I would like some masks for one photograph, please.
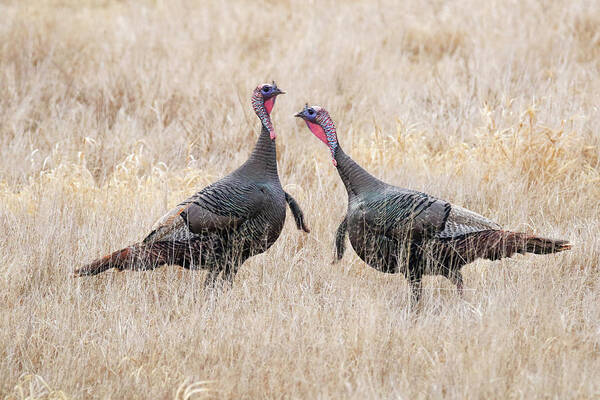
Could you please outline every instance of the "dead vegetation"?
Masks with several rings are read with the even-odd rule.
[[[460,2],[267,2],[57,1],[0,2],[0,154],[0,395],[9,399],[114,398],[597,398],[600,394],[600,274],[600,149],[598,4],[586,1],[544,4],[531,0],[510,4],[464,0]],[[498,263],[478,262],[465,269],[466,301],[460,300],[446,280],[428,277],[424,289],[424,309],[417,316],[407,311],[408,286],[401,277],[380,274],[365,266],[350,250],[340,264],[331,265],[333,233],[345,208],[347,198],[325,148],[290,116],[306,102],[325,105],[336,121],[343,148],[365,167],[387,181],[431,193],[482,213],[508,227],[571,240],[575,249],[553,257],[519,256]],[[289,93],[278,100],[274,113],[278,136],[278,157],[283,186],[302,204],[312,231],[307,237],[296,232],[290,217],[278,242],[265,254],[247,261],[230,293],[217,299],[205,299],[200,289],[204,276],[169,266],[145,273],[108,273],[89,279],[72,280],[71,270],[97,256],[141,238],[165,210],[244,162],[259,131],[247,97],[257,83],[273,79]]]

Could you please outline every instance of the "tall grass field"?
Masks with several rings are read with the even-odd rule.
[[[263,1],[222,1],[0,0],[0,398],[11,399],[536,399],[599,399],[600,390],[600,2],[589,0]],[[480,260],[464,267],[465,295],[461,299],[452,283],[442,277],[425,277],[421,308],[411,311],[408,284],[402,275],[382,274],[363,263],[349,246],[342,261],[333,265],[334,232],[346,212],[347,194],[326,149],[294,115],[307,103],[324,106],[334,119],[343,149],[372,174],[393,185],[423,191],[486,216],[510,230],[571,241],[573,250],[546,256],[520,255],[494,262]],[[144,272],[112,270],[93,277],[73,278],[74,268],[144,238],[157,218],[184,199],[238,167],[248,158],[261,128],[249,100],[255,86],[274,80],[287,94],[279,97],[272,114],[276,130],[279,173],[284,189],[299,201],[312,232],[298,232],[289,211],[281,237],[268,251],[245,262],[230,290],[208,297],[202,287],[206,272],[167,266]]]

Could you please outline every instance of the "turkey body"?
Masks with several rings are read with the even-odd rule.
[[[166,216],[170,223],[165,226],[163,222],[159,223],[158,228],[145,238],[143,243],[151,247],[164,248],[174,255],[170,263],[179,265],[189,269],[200,269],[219,270],[222,265],[226,273],[233,272],[250,257],[264,252],[274,244],[282,230],[285,220],[286,197],[278,179],[270,179],[264,176],[257,179],[247,179],[247,174],[243,171],[233,173],[204,189],[180,204]]]
[[[451,280],[461,292],[463,285],[461,267],[479,258],[494,260],[517,253],[547,254],[569,249],[568,241],[547,239],[523,233],[506,231],[494,222],[478,214],[421,192],[395,187],[376,179],[356,163],[338,147],[335,151],[337,168],[348,193],[348,211],[336,233],[336,247],[337,259],[341,259],[344,251],[344,243],[346,233],[356,254],[370,266],[383,273],[402,273],[410,281],[413,294],[413,301],[418,301],[421,293],[421,280],[423,275],[442,275]]]
[[[148,270],[164,264],[175,264],[191,270],[202,269],[210,270],[204,286],[212,284],[222,271],[224,278],[231,281],[239,268],[248,258],[266,251],[279,237],[285,221],[287,203],[292,211],[298,228],[308,232],[301,209],[293,198],[282,189],[277,170],[275,141],[270,138],[268,130],[264,126],[254,149],[247,161],[235,171],[198,192],[178,205],[157,221],[151,233],[142,241],[97,260],[77,270],[76,276],[94,275],[111,268],[138,270]]]
[[[303,110],[294,115],[305,121],[309,130],[330,149],[332,160],[348,193],[348,211],[337,230],[335,244],[337,261],[342,258],[345,248],[345,237],[347,233],[352,247],[360,258],[370,266],[384,273],[403,273],[411,285],[413,303],[419,300],[421,293],[421,279],[424,274],[443,275],[453,281],[461,294],[463,285],[461,268],[478,258],[497,259],[517,253],[530,252],[540,254],[559,252],[570,248],[568,241],[547,239],[523,233],[502,230],[498,224],[478,214],[421,192],[397,187],[381,181],[370,174],[348,156],[341,148],[338,141],[336,127],[328,112],[323,107],[305,105]]]

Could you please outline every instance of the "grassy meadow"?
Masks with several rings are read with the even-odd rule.
[[[463,399],[600,398],[600,1],[440,1],[219,1],[0,0],[0,399],[178,399],[340,398]],[[385,181],[429,193],[485,215],[509,229],[571,240],[574,250],[550,256],[520,255],[499,261],[478,261],[464,268],[465,298],[461,299],[450,282],[440,277],[425,277],[422,309],[409,312],[409,287],[403,276],[382,274],[365,265],[349,247],[342,262],[332,265],[334,232],[345,212],[347,196],[326,148],[293,115],[307,102],[326,107],[336,122],[341,146],[359,163]],[[302,206],[312,233],[297,231],[289,212],[282,236],[270,250],[245,262],[231,290],[216,299],[202,295],[205,272],[192,272],[168,265],[149,272],[109,272],[90,278],[71,278],[75,267],[141,239],[170,207],[244,163],[258,136],[259,123],[250,106],[250,93],[258,84],[272,80],[289,93],[279,98],[273,112],[281,182]]]

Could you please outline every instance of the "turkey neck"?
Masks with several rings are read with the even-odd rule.
[[[240,169],[243,169],[246,174],[252,175],[258,179],[275,180],[279,181],[277,169],[276,150],[275,140],[271,140],[269,131],[261,123],[262,129],[260,135],[253,150],[248,159]]]
[[[385,184],[373,176],[364,169],[343,151],[339,145],[335,150],[335,159],[337,163],[337,170],[345,186],[350,198],[360,195],[366,192],[380,191],[384,188]]]

